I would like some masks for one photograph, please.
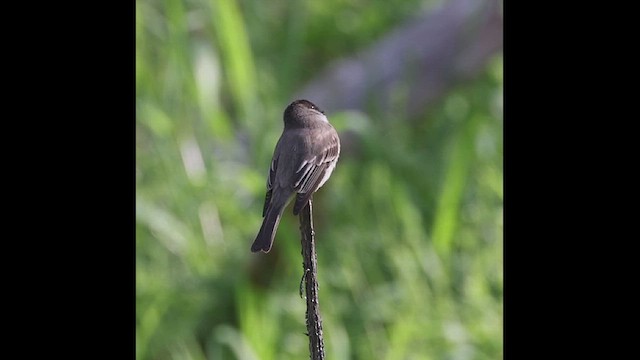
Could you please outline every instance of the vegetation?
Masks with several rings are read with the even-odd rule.
[[[434,1],[365,1],[136,0],[136,359],[308,359],[308,340],[305,334],[305,302],[299,295],[302,265],[298,219],[287,209],[270,254],[253,254],[248,250],[260,226],[267,170],[273,149],[282,129],[282,113],[296,91],[336,58],[346,57],[369,45],[420,10],[437,5]],[[374,111],[340,112],[323,108],[343,138],[343,153],[330,181],[314,196],[314,221],[318,251],[319,292],[327,359],[498,359],[502,357],[503,311],[502,58],[499,53],[473,81],[453,87],[436,106],[409,120],[398,110],[393,118],[379,118]]]

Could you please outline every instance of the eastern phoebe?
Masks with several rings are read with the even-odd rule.
[[[284,110],[284,130],[276,146],[273,156],[267,181],[267,190],[263,212],[264,219],[258,234],[251,247],[252,252],[262,251],[266,253],[270,251],[283,211],[292,199],[292,194],[297,194],[292,214],[297,215],[307,204],[313,193],[319,189],[329,178],[337,162],[340,151],[340,142],[337,132],[329,122],[323,111],[308,100],[295,100]]]

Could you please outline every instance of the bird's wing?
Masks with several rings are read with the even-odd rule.
[[[278,160],[278,159],[275,155],[272,160],[267,181],[267,189],[263,211],[263,217],[265,216],[269,205],[272,194],[273,184],[275,182],[275,178]]]
[[[296,170],[296,180],[293,185],[294,189],[297,193],[296,200],[293,211],[296,216],[306,204],[313,194],[318,188],[324,184],[334,167],[340,152],[340,146],[337,134],[332,134],[330,142],[314,156],[308,159],[304,159]]]

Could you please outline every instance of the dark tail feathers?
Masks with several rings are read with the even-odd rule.
[[[251,251],[254,252],[262,251],[268,253],[271,249],[280,220],[283,212],[283,208],[279,209],[269,208],[264,219],[258,234],[251,247]]]

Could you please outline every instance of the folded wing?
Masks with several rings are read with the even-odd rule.
[[[340,153],[340,146],[337,134],[333,134],[330,142],[314,156],[308,159],[304,159],[296,171],[296,180],[294,183],[294,189],[297,193],[293,211],[294,215],[298,215],[300,211],[307,204],[313,193],[319,189],[327,180],[331,174],[334,168]]]

